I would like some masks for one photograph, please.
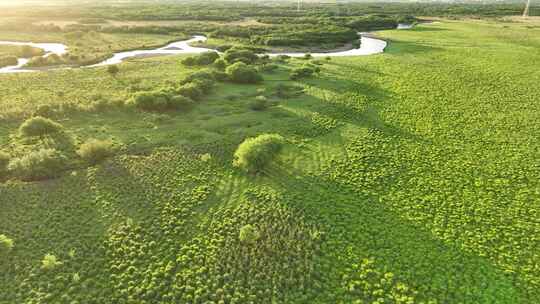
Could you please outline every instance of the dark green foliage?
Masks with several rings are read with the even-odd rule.
[[[60,132],[63,130],[63,126],[60,124],[49,119],[40,116],[36,116],[28,119],[19,127],[19,131],[20,135],[25,137],[42,136]]]
[[[238,83],[242,83],[251,84],[261,82],[263,79],[261,75],[259,75],[256,69],[242,62],[238,62],[234,64],[227,67],[226,72],[228,76],[230,81]]]
[[[107,140],[90,139],[83,143],[77,151],[78,155],[89,164],[97,164],[114,155],[116,151],[113,141]]]
[[[313,68],[304,66],[302,67],[296,68],[291,71],[290,75],[290,79],[292,80],[296,80],[298,79],[311,77],[315,72]]]
[[[268,73],[273,72],[279,68],[278,65],[274,64],[263,64],[257,67],[259,68],[257,68],[260,72],[264,72]]]
[[[233,47],[235,48],[228,49],[224,54],[224,59],[227,63],[232,64],[238,62],[242,62],[246,64],[251,64],[255,63],[258,59],[258,57],[253,51],[242,48],[241,48]]]
[[[203,69],[190,74],[185,77],[180,83],[181,85],[196,81],[205,82],[209,82],[213,84],[213,81],[217,80],[216,79],[216,71],[211,70],[207,69]]]
[[[255,111],[260,111],[265,110],[268,106],[268,101],[266,97],[264,96],[257,96],[254,101],[250,102],[249,106],[250,108],[251,109]]]
[[[281,83],[275,87],[275,96],[282,98],[289,98],[301,95],[304,91],[304,88],[300,86],[294,85],[289,85]]]
[[[249,245],[254,244],[260,237],[259,231],[253,226],[249,224],[242,227],[239,232],[239,240],[243,243]]]
[[[232,48],[234,46],[230,45],[221,45],[217,47],[216,50],[220,52],[224,52]]]
[[[144,91],[135,93],[128,103],[133,105],[140,109],[148,111],[163,111],[184,109],[190,106],[194,102],[189,97],[189,96],[181,94],[179,89],[175,95],[171,90],[161,89],[154,91]],[[198,91],[197,96],[200,96],[200,91]],[[185,93],[190,90],[185,89]],[[188,86],[186,85],[181,87]]]
[[[193,100],[199,100],[203,95],[204,97],[206,85],[208,85],[208,82],[198,81],[194,82],[190,82],[180,86],[176,89],[176,92],[180,95],[187,97]]]
[[[383,29],[396,28],[398,24],[398,21],[396,17],[379,16],[375,15],[371,15],[367,16],[363,16],[354,18],[345,25],[358,31],[365,31],[379,29]]]
[[[10,161],[8,168],[12,175],[17,178],[26,181],[40,180],[59,176],[61,172],[65,170],[67,165],[67,158],[59,151],[52,149],[42,149],[40,150],[30,152],[19,158],[15,158]]]
[[[281,150],[285,142],[284,138],[282,136],[275,134],[264,134],[253,138],[249,138],[239,145],[234,155],[233,165],[249,173],[257,173],[263,170],[268,164]]]
[[[210,52],[207,52],[192,56],[184,58],[181,62],[185,65],[188,66],[202,66],[209,65],[213,63],[219,58],[219,54],[218,53],[213,51],[208,51]]]
[[[221,58],[219,58],[214,61],[213,66],[219,70],[225,70],[226,66],[227,68],[227,63],[225,59]]]
[[[109,65],[107,68],[107,72],[113,76],[114,77],[118,74],[120,70],[119,69],[117,65]]]
[[[319,25],[315,26],[311,25],[294,25],[277,29],[268,34],[252,36],[251,40],[253,42],[270,46],[287,46],[329,44],[327,43],[338,44],[342,44],[351,41],[357,37],[357,32],[351,28],[333,25]]]

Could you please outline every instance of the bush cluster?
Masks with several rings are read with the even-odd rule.
[[[232,64],[239,62],[242,62],[246,64],[252,64],[256,62],[259,58],[253,51],[242,48],[234,47],[229,49],[224,53],[224,56],[223,58],[227,63]]]
[[[64,154],[54,149],[41,149],[39,150],[30,152],[23,156],[22,157],[13,159],[9,164],[8,169],[15,177],[25,181],[35,181],[57,176],[67,167],[67,159]]]
[[[209,65],[213,63],[219,58],[219,54],[218,53],[213,51],[209,51],[209,52],[202,53],[197,55],[187,57],[182,60],[181,63],[186,66],[204,66]]]
[[[233,165],[249,173],[257,173],[264,169],[269,162],[274,158],[276,154],[280,152],[285,141],[283,137],[277,134],[264,134],[253,138],[249,138],[239,145],[234,155]]]

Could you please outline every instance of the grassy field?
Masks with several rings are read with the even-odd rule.
[[[7,148],[24,119],[46,106],[78,143],[89,137],[113,140],[121,145],[121,154],[103,164],[67,172],[57,179],[31,183],[9,181],[0,185],[0,233],[14,239],[14,249],[0,261],[0,303],[462,303],[536,303],[540,297],[540,169],[540,130],[538,106],[540,67],[540,28],[527,22],[446,21],[418,26],[412,30],[379,32],[390,44],[384,55],[333,59],[323,64],[319,76],[294,82],[306,89],[303,95],[281,99],[274,94],[279,83],[289,83],[288,70],[305,62],[299,58],[280,65],[276,72],[264,74],[264,82],[256,85],[220,84],[189,112],[149,113],[122,106],[134,91],[177,81],[197,68],[184,68],[177,57],[138,59],[120,65],[120,73],[113,78],[104,68],[55,71],[0,76],[0,147]],[[234,150],[246,137],[277,132],[288,140],[283,151],[261,175],[247,175],[232,166]],[[248,223],[258,228],[261,236],[253,246],[239,241],[239,229]],[[252,111],[248,105],[258,95],[266,95],[272,106],[263,111]],[[54,254],[62,264],[48,272],[40,264],[46,254]]]

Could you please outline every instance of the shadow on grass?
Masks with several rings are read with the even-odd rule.
[[[287,164],[276,163],[266,172],[269,179],[283,189],[290,199],[288,203],[296,208],[304,211],[312,221],[322,224],[326,231],[326,240],[331,240],[331,246],[326,247],[335,252],[328,255],[338,272],[349,265],[351,253],[359,258],[375,258],[377,264],[382,265],[385,271],[394,273],[399,280],[419,291],[417,299],[426,301],[436,299],[441,303],[450,301],[488,303],[494,298],[503,303],[510,303],[519,299],[520,294],[511,279],[484,258],[463,251],[456,245],[436,239],[429,229],[404,219],[396,211],[392,210],[381,201],[376,189],[363,189],[321,176],[306,175]],[[452,282],[462,282],[457,285]],[[467,290],[462,289],[466,284]],[[353,263],[359,262],[353,259]]]

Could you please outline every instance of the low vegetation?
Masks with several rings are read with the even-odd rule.
[[[477,303],[534,304],[540,296],[537,218],[539,210],[538,80],[540,53],[530,51],[540,44],[540,32],[534,21],[504,22],[469,18],[422,25],[407,31],[380,31],[376,35],[392,41],[382,55],[320,59],[251,57],[259,51],[253,48],[242,57],[202,66],[181,64],[182,55],[136,59],[119,65],[121,72],[114,79],[105,67],[0,76],[0,148],[7,171],[0,179],[0,250],[9,252],[0,256],[0,303],[253,303]],[[86,59],[118,49],[157,45],[194,33],[208,33],[229,26],[220,39],[210,36],[208,43],[243,50],[253,36],[270,36],[288,28],[345,27],[365,16],[385,12],[371,23],[414,15],[508,14],[518,5],[394,3],[311,4],[306,1],[300,13],[293,5],[260,6],[240,1],[228,12],[220,2],[131,6],[119,2],[117,10],[92,2],[93,18],[104,18],[72,25],[32,25],[27,21],[57,13],[58,7],[4,10],[1,16],[10,15],[4,22],[24,16],[25,22],[9,30],[9,23],[0,30],[1,39],[67,39],[72,55],[86,53]],[[226,69],[236,64],[265,79],[255,83],[233,82]],[[83,4],[76,10],[62,10],[61,17],[77,21],[88,17],[89,9]],[[131,103],[136,95],[149,93],[148,108]],[[291,72],[306,67],[314,72],[291,82]],[[181,96],[190,106],[177,108],[170,99]],[[57,161],[59,155],[63,165],[44,170]],[[37,177],[51,174],[55,179]]]
[[[106,140],[90,139],[83,143],[77,151],[77,153],[82,159],[91,164],[96,164],[103,161],[108,158],[114,155],[116,151],[116,148],[114,144],[111,140]]]

